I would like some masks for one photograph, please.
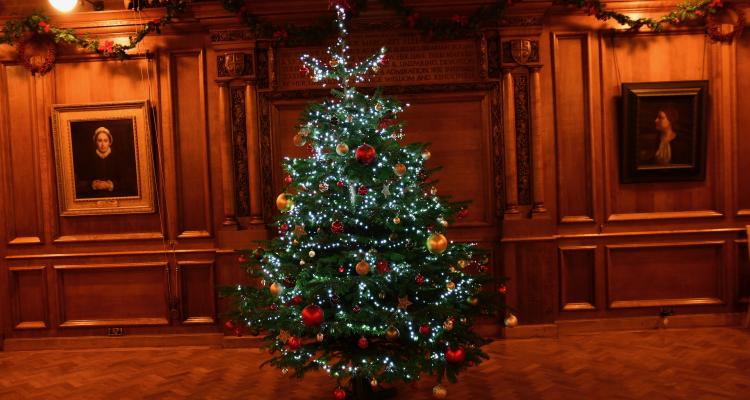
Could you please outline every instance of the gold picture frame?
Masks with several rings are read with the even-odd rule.
[[[52,105],[52,131],[55,148],[59,210],[62,216],[147,213],[155,212],[155,177],[148,100],[136,101],[65,105]]]

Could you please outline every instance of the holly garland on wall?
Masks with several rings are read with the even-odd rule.
[[[187,9],[187,0],[168,0],[163,3],[165,15],[146,23],[124,44],[77,35],[74,29],[59,28],[51,25],[49,17],[38,12],[19,20],[7,21],[3,29],[0,44],[18,45],[19,57],[33,72],[44,73],[52,67],[57,43],[71,44],[104,57],[125,58],[128,51],[136,47],[147,35],[159,31]],[[714,41],[730,41],[739,36],[745,25],[744,12],[731,3],[720,0],[685,0],[668,13],[656,18],[633,18],[620,12],[607,10],[601,0],[556,0],[556,3],[578,8],[602,21],[613,20],[627,27],[629,31],[637,31],[644,27],[660,32],[668,25],[678,25],[686,22],[703,20],[707,33]],[[404,5],[404,0],[379,0],[384,7],[395,12],[403,18],[404,26],[415,29],[431,37],[454,39],[474,35],[480,27],[490,21],[497,21],[508,7],[522,0],[496,0],[494,4],[480,7],[469,15],[454,14],[449,18],[430,18]],[[252,0],[221,0],[225,9],[236,14],[241,22],[252,29],[258,39],[271,39],[277,45],[295,46],[320,42],[335,33],[336,28],[333,18],[323,17],[313,24],[304,26],[289,24],[281,25],[262,20],[248,10]],[[329,6],[339,4],[351,13],[355,13],[366,8],[368,0],[329,0]],[[30,63],[33,58],[24,53],[29,42],[44,44],[47,54],[42,56],[43,62]],[[735,14],[734,29],[730,32],[722,33],[715,19],[721,13],[731,13]]]

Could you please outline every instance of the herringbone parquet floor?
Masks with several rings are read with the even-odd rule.
[[[750,399],[750,331],[730,328],[604,333],[582,336],[569,336],[558,339],[536,339],[497,341],[485,347],[493,359],[461,377],[459,383],[448,386],[450,399]],[[267,355],[256,349],[179,348],[154,348],[8,352],[0,353],[0,399],[234,399],[332,399],[333,381],[319,373],[301,381],[292,379],[271,368],[258,369],[258,364]],[[430,399],[434,380],[425,377],[417,386],[399,385],[399,399]]]

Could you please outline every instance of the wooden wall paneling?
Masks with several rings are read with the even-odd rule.
[[[50,80],[50,99],[42,117],[49,121],[52,104],[85,104],[105,102],[141,100],[149,99],[151,93],[155,93],[160,77],[156,63],[143,55],[135,55],[125,61],[98,59],[80,56],[66,56],[59,59],[53,71],[44,77]],[[49,181],[50,199],[56,199],[49,214],[54,215],[53,240],[55,244],[88,243],[106,241],[126,241],[133,240],[162,239],[164,234],[161,220],[162,206],[158,204],[156,213],[144,214],[108,215],[59,217],[57,198],[57,179],[54,171],[57,167],[53,151],[47,159],[50,176]],[[161,185],[165,182],[158,176],[160,156],[155,156],[154,163],[156,193],[161,193]],[[158,98],[151,97],[151,106],[160,107]],[[152,132],[152,138],[158,134],[158,121],[151,121],[157,132]],[[52,135],[51,126],[46,135]],[[154,147],[154,153],[158,155],[158,148]],[[157,196],[155,201],[159,202],[161,196]]]
[[[602,47],[602,105],[603,131],[614,133],[604,135],[605,157],[608,184],[606,208],[608,222],[674,219],[717,218],[723,216],[722,187],[718,154],[723,145],[717,138],[721,135],[715,112],[709,112],[707,164],[706,180],[699,182],[676,182],[621,184],[618,166],[621,105],[619,101],[622,82],[645,82],[712,79],[709,88],[710,106],[713,111],[719,106],[720,71],[714,65],[719,54],[702,31],[688,32],[672,32],[664,34],[644,33],[603,37],[600,43]]]
[[[5,220],[6,227],[6,240],[8,245],[42,244],[44,228],[42,221],[42,209],[40,189],[35,183],[40,181],[39,168],[39,131],[42,127],[38,126],[37,109],[38,96],[36,79],[21,65],[2,65],[2,86],[5,90],[3,95],[2,130],[5,157],[4,174],[5,203],[7,208],[14,211],[8,214]]]
[[[63,328],[78,327],[153,325],[168,325],[170,321],[169,308],[170,304],[169,269],[167,262],[131,262],[118,264],[98,264],[94,263],[71,265],[54,265],[57,296],[59,326]]]
[[[212,324],[216,322],[215,289],[215,282],[214,261],[178,261],[175,269],[177,294],[179,303],[180,319],[181,323],[185,325],[196,324]]]
[[[179,238],[210,237],[213,225],[211,207],[206,110],[206,84],[205,79],[206,69],[203,49],[173,51],[169,54],[170,76],[170,90],[172,118],[175,177],[177,184],[177,234]]]
[[[727,241],[708,241],[683,242],[611,244],[606,245],[607,258],[606,263],[608,308],[639,308],[664,306],[725,304],[727,294],[725,288],[726,275],[725,271],[729,261],[727,251]]]
[[[537,242],[519,242],[514,245],[515,257],[515,283],[511,280],[510,285],[515,286],[518,293],[514,299],[518,312],[519,321],[526,324],[551,323],[557,318],[560,307],[559,302],[559,283],[558,265],[556,244],[552,241],[539,241]]]
[[[750,76],[750,41],[746,33],[741,39],[733,42],[736,52],[734,56],[735,64],[732,86],[734,90],[734,94],[736,118],[733,132],[735,141],[732,147],[735,161],[733,171],[735,171],[734,178],[734,186],[737,215],[744,217],[750,217],[750,191],[747,178],[742,172],[750,170],[750,137],[747,133],[747,127],[750,127],[750,113],[746,112],[750,109],[750,80],[745,78]]]
[[[738,302],[743,303],[750,301],[750,256],[748,252],[748,242],[745,238],[744,240],[734,240],[736,257],[736,277],[737,281],[736,286],[736,298]]]
[[[24,267],[8,267],[8,280],[9,286],[8,295],[11,306],[11,321],[13,329],[19,330],[28,329],[45,329],[49,327],[49,318],[46,267],[42,266],[26,266]]]
[[[596,273],[596,250],[597,246],[559,246],[559,261],[560,269],[559,273],[560,280],[561,307],[562,311],[571,310],[592,310],[596,309],[596,285],[598,277]]]
[[[553,53],[553,68],[556,134],[558,213],[560,222],[567,223],[594,222],[594,204],[592,174],[591,86],[590,45],[588,33],[556,33],[552,32]]]

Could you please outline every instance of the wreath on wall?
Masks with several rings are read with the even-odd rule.
[[[54,64],[58,44],[69,44],[102,56],[122,59],[150,33],[160,33],[162,28],[187,10],[187,0],[166,0],[161,3],[165,10],[164,16],[147,22],[139,28],[134,36],[130,36],[125,43],[77,35],[74,29],[53,27],[50,23],[50,18],[39,11],[20,20],[7,21],[3,28],[0,42],[16,46],[19,59],[33,73],[45,74]],[[657,32],[665,29],[667,25],[677,25],[692,21],[703,21],[708,36],[714,41],[729,42],[740,36],[745,26],[745,19],[743,10],[721,0],[685,0],[668,13],[658,18],[632,18],[619,12],[607,10],[601,0],[556,0],[557,4],[575,7],[602,21],[613,20],[626,27],[627,31],[637,31],[645,27]],[[469,15],[455,14],[448,18],[433,18],[422,15],[410,7],[404,6],[404,0],[378,0],[384,7],[397,13],[403,20],[403,24],[432,38],[455,39],[475,35],[481,27],[502,17],[506,9],[521,0],[496,0],[493,4],[480,7]],[[257,38],[270,40],[276,45],[294,46],[318,43],[336,31],[333,18],[322,18],[312,25],[276,24],[262,20],[248,10],[251,0],[221,0],[225,9],[236,14],[241,22],[249,27]],[[367,8],[367,0],[329,0],[329,7],[341,6],[351,14],[355,14]],[[719,17],[734,16],[731,31],[722,33]]]

